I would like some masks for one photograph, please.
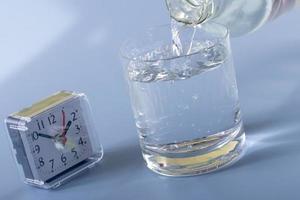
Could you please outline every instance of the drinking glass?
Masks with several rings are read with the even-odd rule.
[[[128,83],[131,102],[143,156],[149,169],[160,174],[168,176],[186,176],[207,173],[231,164],[242,156],[245,148],[245,137],[239,103],[238,92],[233,64],[228,31],[222,24],[208,23],[200,26],[183,26],[175,28],[169,25],[165,25],[150,29],[143,34],[138,34],[131,39],[127,40],[121,48],[121,52],[124,68],[125,76]]]

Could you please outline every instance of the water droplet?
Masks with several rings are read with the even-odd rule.
[[[138,116],[144,116],[144,113],[139,111],[138,112]]]
[[[189,105],[187,105],[183,106],[184,111],[185,110],[188,110],[190,108]]]
[[[241,119],[241,113],[239,109],[235,112],[235,116],[234,121],[235,123],[239,123]]]
[[[193,100],[196,101],[199,99],[199,96],[196,94],[192,96]]]

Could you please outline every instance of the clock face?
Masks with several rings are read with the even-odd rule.
[[[25,135],[24,141],[24,145],[32,171],[35,177],[39,177],[39,180],[45,181],[61,173],[75,165],[90,157],[92,153],[92,148],[87,126],[80,103],[79,99],[72,99],[74,100],[64,102],[32,118],[31,122],[27,125],[28,129]]]

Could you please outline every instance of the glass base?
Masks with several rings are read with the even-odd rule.
[[[154,152],[153,149],[146,148],[142,146],[144,160],[145,160],[148,168],[157,173],[162,175],[169,176],[190,176],[203,174],[211,172],[232,164],[238,160],[244,154],[245,148],[245,135],[244,130],[240,124],[239,128],[235,128],[235,132],[231,133],[236,137],[231,138],[225,142],[219,143],[218,141],[217,145],[213,145],[213,147],[207,144],[212,142],[212,139],[210,137],[203,139],[197,140],[197,144],[195,141],[186,142],[183,144],[191,146],[191,144],[198,147],[196,151],[195,148],[188,148],[191,150],[189,152],[185,151],[184,153],[171,153],[165,154]],[[199,150],[199,146],[206,147]]]

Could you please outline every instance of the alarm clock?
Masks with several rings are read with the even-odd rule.
[[[55,188],[59,186],[81,172],[96,165],[101,159],[103,155],[103,150],[98,138],[91,115],[91,111],[87,97],[85,94],[66,91],[60,91],[37,103],[16,113],[11,114],[5,121],[8,133],[11,143],[11,147],[22,178],[25,183],[46,189]]]

